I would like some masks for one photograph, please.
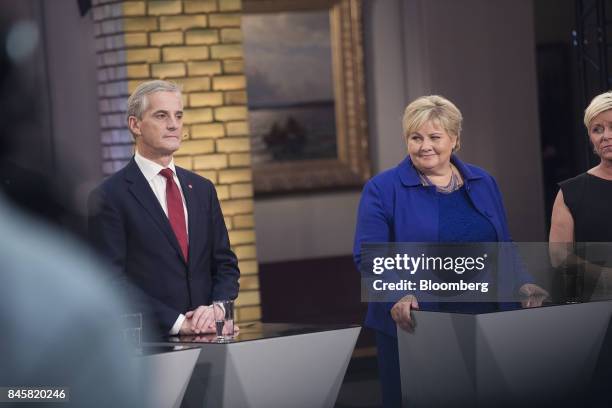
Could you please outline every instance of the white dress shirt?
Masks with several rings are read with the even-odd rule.
[[[142,156],[136,151],[134,158],[138,167],[148,182],[154,194],[158,200],[166,216],[168,216],[167,202],[166,199],[166,185],[167,179],[159,173],[164,167]],[[182,189],[176,171],[173,159],[172,159],[168,166],[173,171],[173,178],[178,187],[182,199],[186,225],[188,226],[188,216],[186,204]],[[185,319],[185,315],[180,313],[169,333],[170,335],[174,335],[178,334]]]

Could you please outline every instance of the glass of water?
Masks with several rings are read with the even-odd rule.
[[[142,342],[141,336],[142,328],[142,313],[134,313],[132,314],[124,314],[120,316],[121,328],[122,330],[123,340],[128,347],[136,351],[140,350]]]
[[[213,307],[215,322],[217,340],[222,342],[231,340],[234,336],[234,300],[218,300],[213,302]]]

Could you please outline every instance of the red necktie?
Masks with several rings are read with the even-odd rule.
[[[172,169],[165,168],[160,171],[161,175],[166,178],[166,197],[168,216],[170,223],[181,248],[185,260],[188,260],[188,240],[183,203],[177,184],[174,182]]]

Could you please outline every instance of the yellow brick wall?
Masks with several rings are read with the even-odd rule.
[[[239,0],[156,1],[128,0],[93,0],[93,10],[98,56],[98,74],[104,167],[105,174],[110,174],[123,166],[132,156],[132,140],[125,126],[125,100],[138,84],[145,80],[159,78],[171,80],[183,86],[185,111],[184,122],[185,141],[175,157],[176,164],[200,174],[215,183],[228,229],[232,246],[238,257],[241,271],[241,288],[237,303],[237,320],[241,322],[257,321],[261,318],[258,272],[253,214],[253,190],[246,103],[247,99],[242,46],[241,17],[241,4]]]

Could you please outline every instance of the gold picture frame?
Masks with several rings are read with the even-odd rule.
[[[312,11],[327,11],[329,15],[329,37],[331,45],[331,64],[333,91],[333,115],[335,119],[335,148],[334,157],[316,158],[302,158],[286,160],[270,160],[264,163],[253,162],[253,181],[255,194],[259,196],[264,195],[361,187],[371,176],[371,168],[369,160],[364,79],[361,10],[361,0],[243,0],[243,11],[245,16],[252,14],[305,12]],[[245,37],[245,47],[248,47],[248,41]],[[249,51],[245,50],[245,60]],[[247,82],[249,78],[247,69]]]

